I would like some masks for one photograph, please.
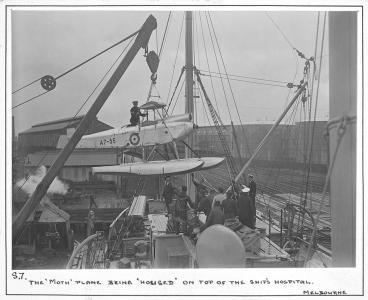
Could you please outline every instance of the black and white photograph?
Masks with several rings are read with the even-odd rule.
[[[342,6],[284,5],[257,6],[245,5],[227,6],[199,2],[197,6],[148,4],[127,6],[100,2],[96,5],[29,4],[6,1],[1,8],[4,14],[5,110],[5,199],[3,205],[4,220],[1,238],[5,242],[4,265],[6,295],[94,296],[103,295],[177,295],[265,296],[364,296],[363,118],[363,3]]]

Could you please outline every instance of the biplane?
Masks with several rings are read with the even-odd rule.
[[[127,125],[120,128],[108,130],[88,135],[83,136],[75,148],[118,148],[129,149],[150,146],[162,145],[172,143],[176,149],[175,142],[184,140],[188,135],[192,133],[196,126],[192,120],[192,114],[185,114],[170,116],[169,117],[165,108],[166,104],[154,101],[149,101],[140,107],[147,115],[138,125],[134,126]],[[146,161],[110,166],[93,167],[91,172],[100,174],[131,175],[145,176],[156,175],[177,175],[216,167],[224,161],[225,157],[204,157],[200,158],[192,158],[154,161]],[[63,147],[68,139],[64,136],[59,139],[58,147]]]

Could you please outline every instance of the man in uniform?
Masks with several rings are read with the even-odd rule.
[[[130,110],[131,115],[130,122],[131,123],[130,126],[135,126],[139,124],[140,122],[140,116],[145,117],[143,116],[147,116],[147,114],[143,113],[140,112],[140,108],[138,106],[138,101],[133,101],[133,106]]]
[[[165,182],[162,194],[163,197],[166,205],[168,215],[170,212],[170,207],[169,207],[172,201],[174,192],[174,188],[171,183],[170,181],[170,177],[168,176],[165,177]]]
[[[249,190],[249,195],[251,202],[252,208],[254,209],[253,216],[253,223],[255,227],[256,217],[256,192],[257,186],[255,181],[254,180],[254,176],[251,174],[248,175],[249,182],[249,186],[250,192]]]
[[[254,225],[255,225],[253,221],[255,213],[255,210],[251,202],[249,195],[249,188],[243,185],[243,187],[240,192],[238,199],[238,203],[239,219],[241,223],[247,226],[252,229],[255,229]]]

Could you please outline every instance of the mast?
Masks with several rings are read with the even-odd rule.
[[[331,213],[332,225],[331,245],[332,249],[332,261],[333,267],[356,267],[356,259],[355,255],[357,248],[356,242],[360,237],[356,236],[356,217],[360,210],[356,210],[356,175],[357,123],[346,124],[345,132],[338,150],[334,166],[332,170],[330,182]],[[329,12],[329,70],[330,78],[329,82],[330,108],[330,122],[335,119],[341,119],[341,117],[352,117],[357,116],[357,12]],[[329,134],[329,140],[330,158],[336,148],[340,133],[339,126],[331,127]]]
[[[185,90],[185,113],[189,113],[193,115],[194,111],[193,96],[193,55],[192,32],[192,12],[188,10],[185,14],[186,33],[185,38],[185,69],[186,73]],[[194,200],[195,191],[194,190],[194,186],[192,183],[190,174],[186,174],[186,183],[188,190],[188,195]],[[187,137],[187,143],[193,150],[193,136],[192,134]],[[186,158],[192,157],[192,152],[191,154],[190,149],[186,148],[185,153]]]

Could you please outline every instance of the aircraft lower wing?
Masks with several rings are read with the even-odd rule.
[[[192,172],[197,171],[213,168],[221,164],[226,158],[220,157],[205,157],[203,158],[195,158],[183,159],[164,161],[152,161],[132,163],[124,164],[114,166],[110,166],[92,167],[92,173],[97,174],[129,175],[136,176],[165,175],[175,175],[184,174]]]

